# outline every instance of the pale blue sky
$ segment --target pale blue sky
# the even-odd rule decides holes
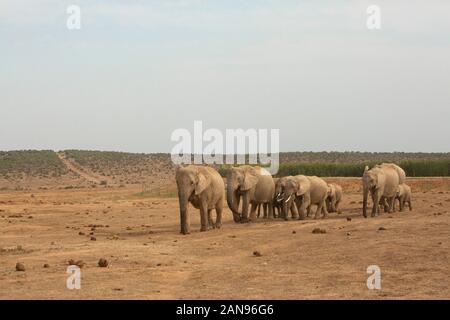
[[[169,152],[174,144],[170,140],[170,133],[177,128],[193,129],[193,120],[203,120],[205,128],[280,128],[281,151],[359,150],[364,151],[450,151],[450,2],[442,0],[348,1],[227,1],[212,0],[117,1],[76,0],[1,0],[0,8],[0,150],[25,149],[92,149],[143,152]],[[66,27],[66,7],[71,4],[81,5],[82,29],[70,32]],[[382,29],[375,31],[366,29],[366,9],[369,4],[380,5]]]

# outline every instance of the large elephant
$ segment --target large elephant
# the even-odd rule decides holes
[[[210,167],[190,165],[189,166],[178,168],[176,172],[176,180],[178,191],[180,210],[180,214],[181,234],[190,234],[190,226],[187,208],[189,201],[196,209],[200,209],[201,227],[201,231],[206,231],[209,227],[216,228],[221,228],[222,210],[225,197],[225,187],[223,179],[216,170]],[[216,222],[214,223],[212,219],[212,210],[216,210]]]
[[[404,183],[399,185],[395,199],[399,201],[399,211],[403,211],[405,207],[405,204],[408,203],[408,206],[410,211],[412,210],[411,199],[411,187]],[[395,201],[393,210],[395,211]]]
[[[281,188],[277,193],[277,198],[283,198],[283,216],[286,220],[288,217],[288,208],[291,208],[294,201],[299,214],[299,219],[304,219],[307,212],[309,212],[312,205],[317,205],[317,209],[315,215],[317,219],[322,211],[324,217],[326,217],[327,213],[325,202],[328,194],[328,190],[327,183],[321,178],[313,176],[296,175],[298,176],[289,176],[281,178],[280,181]],[[294,219],[297,217],[293,214]]]
[[[327,208],[328,212],[338,212],[339,210],[339,205],[342,199],[343,194],[342,187],[337,184],[331,183],[329,184],[328,185],[328,192],[326,200]]]
[[[404,170],[395,164],[389,163],[384,163],[376,166],[369,170],[368,166],[366,166],[363,175],[363,216],[367,218],[367,201],[369,192],[371,193],[372,201],[373,199],[372,217],[380,213],[379,205],[381,200],[383,205],[387,200],[388,212],[392,212],[396,194],[399,185],[405,182],[406,176]]]
[[[256,220],[256,209],[259,204],[266,204],[268,208],[268,217],[273,219],[273,208],[272,203],[275,187],[273,179],[270,173],[263,167],[244,165],[242,166],[230,168],[227,175],[227,203],[233,214],[234,222],[248,222],[249,205],[251,204],[251,209],[250,220]],[[239,205],[241,197],[243,203],[242,208],[242,212],[239,212]]]

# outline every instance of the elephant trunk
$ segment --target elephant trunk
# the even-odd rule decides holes
[[[187,211],[189,195],[185,192],[179,192],[179,196],[180,216],[180,224],[181,230],[180,228],[180,233],[185,235],[190,233],[189,227],[188,214],[188,209]]]
[[[363,195],[363,215],[366,219],[367,217],[367,205],[369,190],[370,189],[364,186]]]
[[[232,184],[228,182],[227,187],[227,203],[233,214],[233,218],[235,222],[240,222],[241,215],[238,211],[238,199],[236,194],[236,190],[234,190]]]
[[[288,220],[288,216],[290,208],[292,204],[293,198],[294,198],[292,194],[287,197],[287,198],[282,200],[282,215],[285,220]]]

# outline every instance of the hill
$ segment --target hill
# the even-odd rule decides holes
[[[25,150],[23,151],[0,151],[0,189],[65,188],[81,188],[103,186],[113,186],[142,185],[144,189],[155,186],[162,187],[173,183],[173,179],[175,167],[171,161],[169,154],[152,154],[98,151],[67,150],[56,153],[50,150]],[[396,162],[404,168],[408,176],[450,176],[450,153],[405,153],[401,152],[389,153],[347,152],[287,152],[280,154],[280,165],[279,176],[299,174],[326,176],[360,176],[364,166],[382,162]],[[226,166],[217,166],[223,176],[226,171]]]

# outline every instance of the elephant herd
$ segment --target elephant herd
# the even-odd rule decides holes
[[[339,205],[343,196],[342,187],[336,184],[328,184],[319,177],[302,175],[273,178],[267,170],[261,167],[245,165],[229,168],[226,179],[226,187],[223,179],[214,168],[206,166],[189,165],[177,169],[176,174],[180,211],[181,234],[190,234],[189,216],[187,211],[188,203],[200,210],[201,231],[206,231],[211,228],[221,228],[222,212],[225,199],[233,215],[234,222],[241,223],[257,220],[263,207],[264,218],[282,218],[288,221],[289,213],[293,219],[304,219],[311,215],[311,210],[315,207],[314,218],[326,217],[329,212],[339,212]],[[378,214],[382,206],[386,212],[395,212],[395,199],[399,202],[401,212],[407,203],[411,211],[411,188],[404,183],[406,176],[404,171],[399,166],[389,163],[383,163],[370,169],[366,166],[363,176],[363,215],[367,218],[367,200],[370,192],[373,201],[372,216]],[[216,213],[215,223],[211,214],[214,209]]]
[[[367,203],[369,192],[371,194],[373,205],[371,217],[374,217],[375,215],[380,213],[380,206],[383,206],[385,212],[391,212],[395,211],[395,200],[398,199],[400,208],[400,211],[403,211],[405,204],[408,203],[409,209],[412,210],[411,201],[411,188],[405,184],[406,175],[403,169],[396,165],[391,163],[382,163],[384,164],[377,165],[370,169],[366,166],[363,175],[363,213],[364,217],[367,217]]]

